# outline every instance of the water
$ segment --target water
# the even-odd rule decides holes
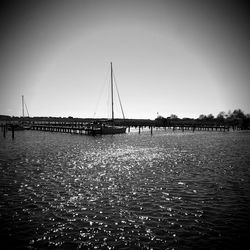
[[[110,136],[100,136],[94,137],[34,131],[18,131],[13,141],[9,133],[5,139],[0,135],[0,231],[2,244],[8,244],[10,249],[148,249],[238,249],[246,239],[250,221],[249,217],[250,201],[250,132],[177,132],[159,130],[151,137],[149,132]]]

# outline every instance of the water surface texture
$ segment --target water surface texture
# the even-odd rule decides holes
[[[249,226],[250,196],[250,132],[175,132],[158,130],[152,137],[149,132],[94,137],[35,131],[18,131],[13,141],[9,133],[5,139],[0,135],[0,230],[2,241],[11,248],[24,249],[167,249],[237,249],[246,238]]]

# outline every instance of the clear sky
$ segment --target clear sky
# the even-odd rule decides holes
[[[175,113],[178,117],[197,117],[201,114],[217,114],[221,111],[226,111],[240,108],[246,113],[250,113],[249,52],[249,7],[243,1],[161,0],[130,0],[52,1],[1,1],[0,22],[0,114],[21,116],[22,112],[20,96],[24,95],[30,116],[87,117],[107,117],[110,98],[108,87],[110,83],[110,62],[113,62],[115,75],[126,118],[156,118],[158,113],[165,117]],[[121,117],[121,112],[115,111],[115,117]]]

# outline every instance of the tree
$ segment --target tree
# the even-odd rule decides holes
[[[232,117],[235,119],[245,119],[246,117],[244,113],[241,109],[236,109],[238,110],[234,110],[232,114]]]
[[[178,116],[174,114],[172,114],[170,115],[170,119],[174,120],[172,119],[178,119]]]
[[[223,111],[222,111],[217,115],[217,119],[220,120],[224,120],[226,117],[226,113]]]
[[[207,117],[208,120],[213,120],[214,118],[215,117],[211,114],[210,113]]]
[[[206,115],[202,114],[201,114],[198,119],[201,120],[205,120],[207,118]]]
[[[158,117],[154,120],[161,120],[165,119],[163,116],[159,115],[156,116]]]
[[[227,114],[227,119],[228,119],[232,118],[232,113],[230,109]]]

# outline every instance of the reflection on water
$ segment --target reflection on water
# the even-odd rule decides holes
[[[223,133],[219,132],[184,132],[158,131],[151,137],[149,132],[145,132],[140,135],[133,133],[122,135],[93,137],[33,131],[20,131],[13,142],[9,137],[0,140],[0,204],[1,236],[8,245],[31,249],[74,249],[78,248],[89,249],[226,249],[236,246],[244,240],[249,225],[250,191],[250,133],[244,132]]]

